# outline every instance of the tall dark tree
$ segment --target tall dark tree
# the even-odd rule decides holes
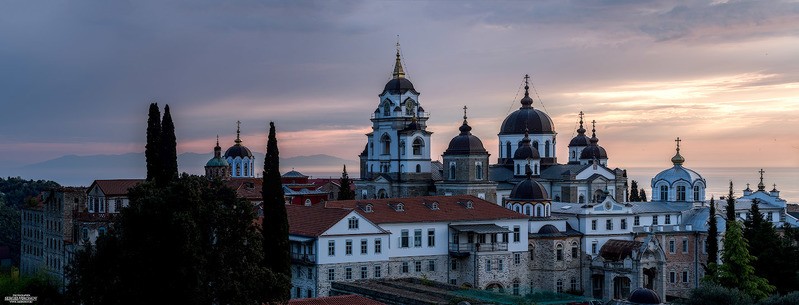
[[[640,202],[647,202],[647,196],[645,190],[642,188],[641,187],[639,196]]]
[[[289,232],[287,215],[279,167],[279,154],[275,130],[274,122],[270,122],[270,126],[264,165],[264,170],[262,190],[264,217],[262,221],[262,229],[264,249],[264,265],[275,274],[291,278],[290,257],[288,237]],[[271,289],[263,300],[267,303],[277,303],[287,301],[290,297],[290,286],[286,289]]]
[[[631,202],[637,202],[641,201],[640,198],[637,181],[633,180],[632,179],[629,195],[630,193],[629,200]]]
[[[729,190],[728,197],[727,195],[726,202],[727,206],[726,204],[725,214],[727,222],[735,221],[736,220],[735,211],[735,198],[733,192],[733,183],[734,182],[730,181]]]
[[[706,276],[711,279],[715,279],[715,273],[718,261],[718,230],[717,221],[715,216],[716,212],[715,202],[713,197],[711,197],[709,210],[708,223],[708,234],[706,238],[706,244],[708,256],[706,265],[705,266]]]
[[[758,259],[751,263],[755,269],[755,274],[766,279],[777,288],[778,292],[784,294],[799,289],[799,283],[797,279],[799,268],[799,261],[796,259],[797,255],[796,247],[792,246],[789,240],[779,235],[771,222],[764,218],[759,209],[758,200],[754,198],[750,210],[750,217],[744,222],[745,226],[743,233],[749,244],[749,252]]]
[[[149,107],[147,126],[145,153],[146,162],[147,178],[148,181],[152,181],[161,175],[161,161],[159,157],[161,148],[160,142],[161,132],[161,118],[160,111],[156,103],[151,103]]]
[[[341,177],[339,181],[339,191],[337,199],[340,200],[350,200],[355,199],[355,195],[351,188],[352,182],[349,178],[346,169],[346,164],[343,167],[343,172]]]
[[[722,252],[722,264],[718,267],[717,275],[718,283],[725,287],[738,289],[758,300],[767,296],[776,289],[765,279],[756,275],[755,270],[752,264],[757,258],[752,255],[749,251],[748,241],[743,236],[741,224],[733,219],[732,221],[727,221],[727,226],[724,238],[724,249]]]
[[[169,105],[165,105],[163,119],[161,123],[160,152],[159,158],[161,161],[161,173],[160,180],[155,180],[161,185],[166,185],[170,181],[178,177],[178,172],[175,129],[170,112]]]

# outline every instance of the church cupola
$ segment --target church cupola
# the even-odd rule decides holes
[[[524,96],[520,101],[521,107],[507,116],[504,120],[502,124],[498,135],[499,139],[499,156],[498,163],[509,167],[514,166],[513,157],[514,153],[521,145],[521,141],[524,136],[525,132],[528,132],[532,147],[540,153],[543,164],[555,164],[557,160],[555,154],[556,134],[552,120],[546,113],[532,106],[533,100],[529,91],[530,88],[529,75],[524,75],[524,90],[525,88]]]
[[[680,137],[675,140],[677,144],[676,153],[671,159],[673,166],[670,168],[662,171],[653,178],[651,183],[652,191],[651,195],[652,201],[669,202],[703,202],[705,197],[706,180],[701,175],[694,171],[683,166],[685,159],[680,153]]]
[[[604,166],[607,166],[608,157],[605,149],[598,145],[599,140],[596,135],[595,125],[596,121],[594,120],[592,123],[592,136],[589,141],[590,143],[587,147],[583,148],[580,154],[580,164],[589,164],[595,160]]]
[[[230,177],[230,166],[227,161],[222,157],[221,152],[221,148],[219,144],[219,138],[217,134],[216,146],[214,148],[214,157],[209,160],[206,164],[205,169],[206,176],[208,179],[219,178],[224,180]]]
[[[534,217],[547,217],[551,216],[551,200],[546,189],[543,185],[532,178],[533,173],[530,165],[525,165],[525,174],[526,178],[514,186],[509,196],[503,200],[503,205],[507,208],[526,215]]]
[[[479,138],[471,133],[472,127],[468,125],[466,113],[468,107],[464,106],[463,122],[459,129],[460,133],[451,140],[447,148],[442,155],[443,159],[443,173],[441,181],[436,182],[436,192],[440,195],[472,195],[482,199],[494,202],[496,198],[496,183],[489,180],[489,154]]]
[[[577,135],[573,138],[571,140],[568,146],[569,150],[569,164],[579,164],[581,154],[584,148],[590,145],[590,138],[585,134],[586,130],[583,125],[584,112],[580,111],[579,116],[579,127],[577,130]]]
[[[525,135],[521,142],[520,146],[513,155],[514,173],[515,176],[524,176],[526,173],[522,171],[527,166],[531,167],[531,174],[535,176],[539,176],[541,158],[538,150],[532,147],[530,143],[529,132],[525,130]]]
[[[251,178],[255,177],[254,170],[254,157],[249,148],[241,144],[242,142],[240,135],[240,126],[241,122],[237,120],[237,136],[234,142],[235,144],[226,150],[224,157],[230,166],[230,176],[236,178],[247,177]]]

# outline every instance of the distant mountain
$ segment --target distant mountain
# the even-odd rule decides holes
[[[117,155],[94,155],[84,156],[68,155],[45,161],[14,168],[0,168],[0,176],[19,176],[26,179],[43,179],[55,181],[62,185],[73,186],[83,185],[88,186],[93,180],[102,179],[131,178],[142,178],[146,177],[145,166],[145,158],[143,153],[129,153]],[[358,161],[344,159],[323,154],[281,158],[281,172],[285,173],[293,169],[314,177],[339,177],[344,164],[348,165],[348,171],[351,176],[357,176],[358,166]],[[204,166],[211,156],[210,154],[190,153],[183,153],[178,156],[178,165],[181,172],[200,175],[204,174]],[[263,167],[264,154],[254,153],[256,173],[261,174]]]

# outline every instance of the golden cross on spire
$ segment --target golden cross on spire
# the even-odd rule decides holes
[[[240,144],[242,142],[240,138],[240,128],[241,122],[239,121],[237,121],[237,137],[235,141],[235,143]]]
[[[675,141],[677,144],[677,148],[676,148],[678,152],[680,149],[680,142],[682,141],[678,136]]]
[[[579,112],[580,123],[582,124],[584,116],[584,112],[582,111]]]
[[[463,117],[465,121],[467,118],[467,110],[468,108],[465,104],[463,107],[464,116]]]
[[[760,181],[758,185],[758,189],[761,190],[765,190],[765,186],[763,182],[763,175],[765,171],[761,168],[759,172],[760,174]]]

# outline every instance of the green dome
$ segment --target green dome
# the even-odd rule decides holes
[[[225,167],[229,166],[228,162],[223,158],[221,157],[214,157],[207,162],[206,166],[209,167]]]

